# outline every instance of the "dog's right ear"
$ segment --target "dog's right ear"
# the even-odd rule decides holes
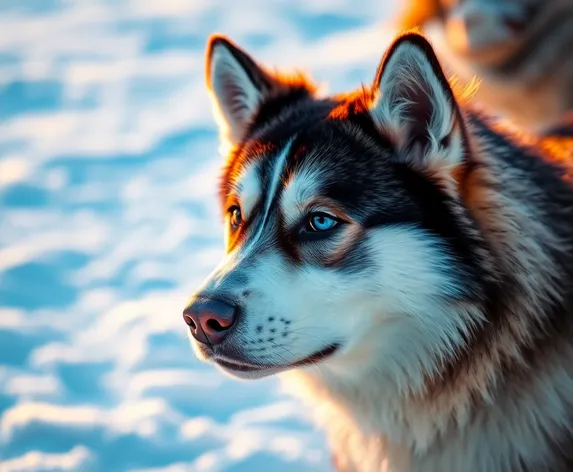
[[[209,38],[207,50],[206,78],[215,113],[220,129],[222,138],[226,140],[232,145],[236,145],[244,138],[249,126],[266,97],[280,85],[278,79],[273,76],[256,63],[249,55],[228,39],[221,35],[214,35]]]
[[[393,141],[401,160],[418,168],[429,170],[443,169],[449,172],[464,161],[466,149],[465,128],[457,100],[431,45],[423,36],[413,31],[400,35],[389,48],[378,70],[373,88],[375,97],[370,112],[375,124],[387,134]]]

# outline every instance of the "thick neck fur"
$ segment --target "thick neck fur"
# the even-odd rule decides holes
[[[435,309],[457,311],[479,320],[463,346],[429,376],[418,370],[410,375],[421,388],[405,389],[401,382],[395,382],[383,366],[371,366],[359,373],[318,368],[284,374],[296,382],[298,392],[316,401],[328,431],[339,469],[351,471],[489,471],[569,470],[573,463],[573,314],[573,187],[564,170],[553,166],[547,146],[532,137],[514,135],[474,113],[467,113],[466,119],[471,147],[471,164],[460,192],[463,206],[459,216],[471,219],[481,236],[484,278],[487,282],[484,298],[471,305],[443,305]]]

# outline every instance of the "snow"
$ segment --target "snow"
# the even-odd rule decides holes
[[[232,380],[194,358],[180,314],[187,298],[222,255],[222,226],[215,196],[219,165],[217,133],[204,85],[204,47],[209,33],[224,32],[267,64],[308,71],[331,91],[346,90],[370,81],[393,31],[385,23],[393,9],[383,0],[247,0],[240,2],[217,0],[0,0],[0,471],[35,471],[206,471],[327,471],[331,468],[323,437],[314,427],[302,406],[284,393],[275,378],[250,383]]]

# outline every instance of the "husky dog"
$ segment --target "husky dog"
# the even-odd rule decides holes
[[[399,27],[408,29],[417,26],[432,25],[431,20],[436,19],[435,38],[444,44],[438,50],[443,59],[447,60],[462,80],[469,81],[475,74],[483,81],[474,98],[481,100],[491,108],[501,111],[515,123],[531,129],[541,129],[554,123],[566,111],[573,109],[573,0],[409,0],[406,10],[400,14]]]
[[[303,77],[272,74],[224,36],[212,36],[207,51],[207,79],[224,142],[230,146],[219,193],[226,226],[226,257],[193,296],[183,312],[197,356],[242,380],[277,374],[314,406],[327,432],[339,471],[409,471],[464,472],[567,471],[573,467],[573,171],[569,165],[573,127],[543,138],[515,133],[467,105],[466,98],[449,84],[428,40],[412,31],[399,36],[385,54],[372,85],[341,96],[321,97]]]

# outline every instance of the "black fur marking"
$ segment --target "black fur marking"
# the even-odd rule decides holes
[[[368,273],[375,271],[375,266],[368,256],[368,248],[366,245],[366,241],[359,241],[351,247],[351,249],[334,265],[328,267],[330,267],[337,271],[343,272],[346,274],[359,274],[368,278]]]
[[[297,239],[300,244],[309,243],[313,243],[322,241],[327,240],[337,233],[343,230],[344,223],[341,223],[336,226],[330,230],[326,231],[320,231],[316,232],[303,230],[297,230]]]
[[[458,219],[450,209],[455,204],[449,196],[442,192],[435,182],[431,182],[428,178],[404,165],[396,165],[397,175],[403,183],[407,198],[414,202],[416,206],[407,214],[403,214],[404,222],[410,221],[419,224],[427,231],[440,237],[442,241],[450,247],[454,256],[463,267],[468,281],[474,281],[479,280],[479,265],[476,260],[475,249],[481,242],[472,237],[465,228],[461,226]]]
[[[283,93],[264,102],[259,109],[252,122],[248,136],[252,136],[257,130],[265,127],[270,122],[281,116],[281,120],[284,114],[285,108],[300,105],[304,106],[305,104],[309,105],[313,103],[308,89],[301,87],[289,88],[287,92]]]

